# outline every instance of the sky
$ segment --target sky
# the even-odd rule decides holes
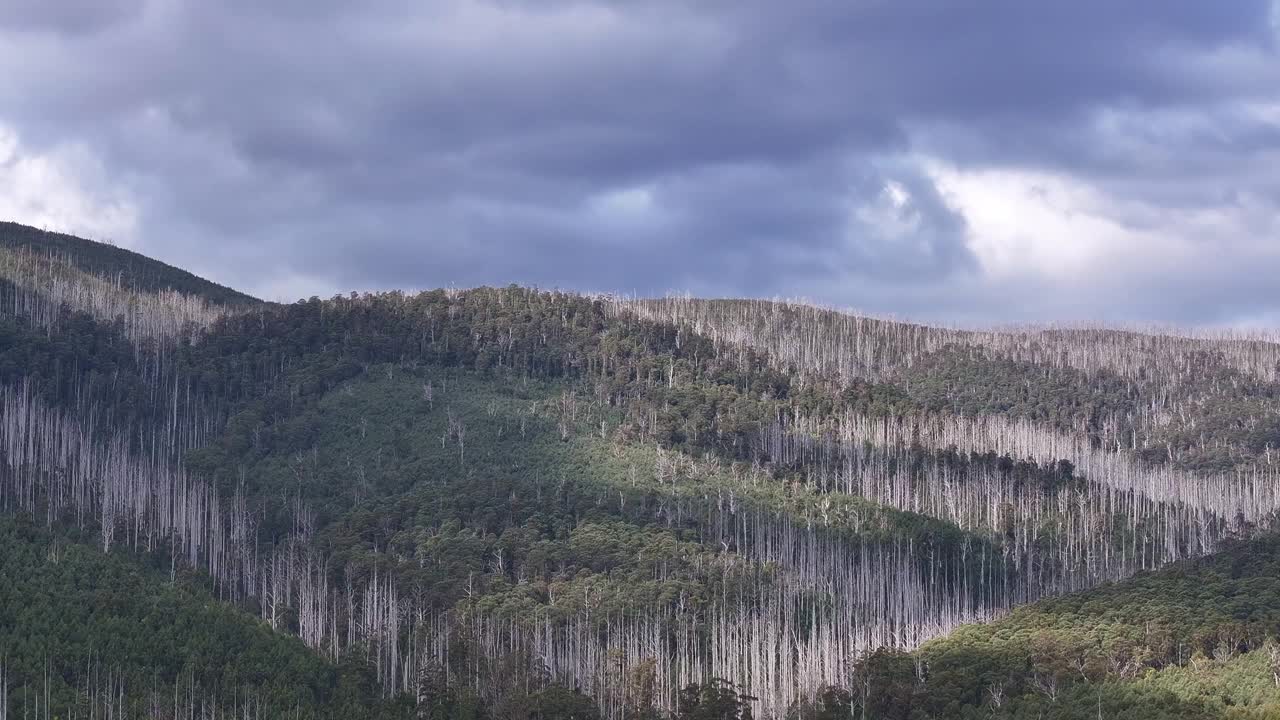
[[[364,0],[0,0],[0,218],[116,243],[274,301],[366,290],[521,284],[583,291],[795,298],[900,317],[965,325],[1065,321],[1280,327],[1280,0],[1076,0],[1069,2],[910,0]]]

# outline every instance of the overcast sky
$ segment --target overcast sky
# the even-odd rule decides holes
[[[493,0],[0,0],[0,217],[115,242],[272,300],[358,290],[516,283],[584,290],[800,298],[920,319],[986,324],[1056,319],[1199,324],[1280,324],[1280,1],[1134,0],[927,2],[916,0]]]

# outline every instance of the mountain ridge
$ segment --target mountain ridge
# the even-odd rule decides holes
[[[1099,585],[1142,596],[1144,572],[1217,551],[1248,558],[1275,552],[1265,541],[1237,544],[1272,527],[1280,500],[1270,458],[1276,391],[1262,355],[1162,340],[1144,346],[1145,360],[1123,359],[1116,350],[949,341],[943,330],[722,301],[634,301],[514,288],[379,294],[205,312],[155,286],[106,303],[92,278],[70,294],[41,267],[12,274],[18,304],[6,304],[0,355],[4,509],[42,521],[50,533],[88,533],[103,549],[186,573],[279,635],[297,635],[322,661],[351,670],[353,702],[383,703],[382,716],[574,717],[745,712],[776,717],[862,711],[881,717],[1091,717],[1081,698],[1124,709],[1141,673],[1191,667],[1191,658],[1132,653],[1111,673],[1104,636],[1084,650],[1083,670],[1049,676],[1032,645],[1001,646],[996,667],[1032,667],[1001,682],[951,666],[949,683],[931,682],[923,665],[945,666],[946,631],[972,621],[1016,622],[1025,603]],[[1248,639],[1224,650],[1210,670],[1236,678],[1280,631],[1265,613],[1245,623]],[[1182,717],[1218,717],[1230,711],[1208,696],[1150,682]],[[247,680],[211,693],[223,708],[247,691],[279,713],[290,700]],[[1179,629],[1208,658],[1220,643]],[[26,652],[15,668],[31,684],[33,657]],[[1275,700],[1259,690],[1249,696],[1262,714]],[[59,670],[77,687],[77,657]],[[1275,571],[1255,563],[1256,588]],[[338,709],[312,704],[305,712],[321,718]],[[789,313],[822,321],[783,325]],[[869,682],[894,703],[872,699]]]
[[[10,251],[24,249],[73,259],[76,267],[135,289],[150,292],[169,290],[200,296],[216,304],[236,306],[263,302],[240,291],[212,282],[180,268],[127,249],[62,233],[47,231],[7,221],[0,221],[0,247]]]

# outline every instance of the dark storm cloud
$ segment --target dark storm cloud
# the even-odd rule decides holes
[[[72,144],[92,154],[138,206],[137,248],[265,294],[509,282],[646,293],[680,289],[719,294],[796,295],[879,310],[999,320],[1013,312],[994,296],[1028,292],[1026,306],[1045,316],[1078,309],[1029,296],[1037,286],[991,275],[964,208],[939,187],[937,164],[960,173],[1000,168],[1058,174],[1131,200],[1106,209],[1125,228],[1157,224],[1163,207],[1249,209],[1229,230],[1264,230],[1280,185],[1265,168],[1275,149],[1280,121],[1268,113],[1279,101],[1274,7],[1268,2],[1207,3],[1190,0],[1120,3],[735,1],[623,3],[566,0],[414,3],[125,1],[71,5],[0,0],[0,66],[22,70],[0,74],[0,118],[33,154]],[[1243,316],[1265,312],[1269,299],[1248,281],[1203,290],[1204,301]],[[1206,315],[1159,297],[1174,285],[1151,281],[1150,294],[1117,313],[1202,321]],[[1280,269],[1263,248],[1257,272]],[[1116,288],[1087,313],[1124,295]]]

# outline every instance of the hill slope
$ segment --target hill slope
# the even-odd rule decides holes
[[[66,261],[47,247],[10,266],[0,334],[0,509],[42,529],[20,554],[71,542],[78,563],[90,563],[92,543],[111,568],[135,567],[179,615],[207,616],[208,597],[219,597],[229,634],[208,639],[224,670],[202,669],[201,692],[222,710],[242,709],[246,698],[317,718],[383,703],[368,716],[625,717],[825,716],[862,710],[878,717],[1095,717],[1099,707],[1140,717],[1264,717],[1271,711],[1266,640],[1280,632],[1268,610],[1276,574],[1274,544],[1240,542],[1269,530],[1280,507],[1280,484],[1268,460],[1277,415],[1268,341],[1083,333],[966,334],[755,303],[643,303],[513,288],[379,295],[243,308],[153,285],[124,288]],[[161,646],[138,646],[113,660],[82,644],[42,640],[71,632],[109,637],[147,626],[149,614],[123,606],[118,621],[15,632],[7,687],[43,685],[47,653],[61,712],[90,701],[102,672],[120,680],[138,715],[146,703],[145,669],[173,664]],[[33,562],[6,566],[33,593],[66,592],[65,579]],[[1202,612],[1190,616],[1149,596],[1195,588]],[[298,652],[312,653],[277,670],[254,659]],[[1222,551],[1208,563],[1144,572]],[[17,618],[22,596],[10,595],[0,611]],[[1136,364],[1117,359],[1135,347],[1148,354]]]
[[[200,297],[214,304],[233,306],[256,304],[260,301],[243,293],[199,277],[189,272],[126,249],[65,234],[45,231],[11,222],[0,222],[0,248],[10,251],[29,251],[66,260],[79,269],[139,291],[154,292],[169,290]]]
[[[124,553],[103,554],[100,548],[48,531],[20,516],[0,519],[0,637],[10,717],[22,712],[41,717],[91,711],[118,717],[161,717],[213,707],[271,717],[300,714],[312,717],[350,717],[352,713],[394,718],[398,708],[379,699],[367,671],[358,664],[338,667],[315,655],[295,638],[276,633],[255,617],[217,600],[196,578],[171,579],[168,572]],[[412,716],[402,707],[400,716]]]

